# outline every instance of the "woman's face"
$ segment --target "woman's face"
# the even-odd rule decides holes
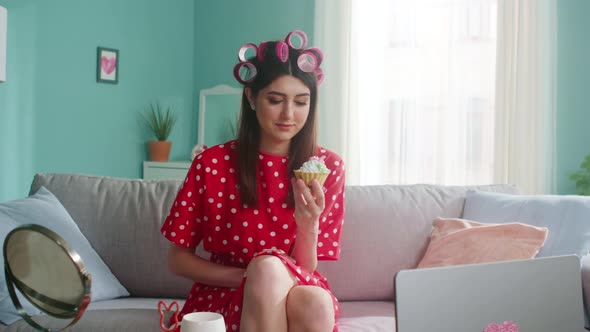
[[[310,89],[299,79],[290,75],[285,75],[280,77],[259,92],[254,100],[248,91],[249,99],[255,107],[256,114],[261,130],[261,151],[269,153],[285,155],[288,151],[290,140],[301,130],[305,123],[309,114],[310,106]]]

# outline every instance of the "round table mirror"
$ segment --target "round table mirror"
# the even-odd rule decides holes
[[[91,278],[78,254],[56,233],[40,225],[29,224],[17,227],[8,234],[4,242],[3,248],[6,280],[10,296],[18,312],[28,324],[41,331],[59,331],[72,325],[80,319],[90,301]],[[61,319],[72,319],[67,325],[60,329],[52,329],[41,326],[31,318],[23,308],[16,294],[15,287],[23,295],[25,299],[46,314]]]

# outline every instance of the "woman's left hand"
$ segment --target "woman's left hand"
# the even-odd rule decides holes
[[[319,218],[325,207],[325,200],[324,193],[318,181],[317,180],[313,180],[311,188],[306,185],[303,180],[292,178],[291,180],[293,189],[295,206],[295,211],[294,215],[298,230],[308,232],[317,233],[319,228]]]

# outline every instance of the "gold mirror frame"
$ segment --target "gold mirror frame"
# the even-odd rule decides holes
[[[34,224],[26,224],[18,227],[14,229],[7,235],[3,245],[4,267],[8,291],[18,313],[27,323],[36,329],[41,331],[54,332],[60,331],[69,327],[76,323],[82,316],[91,300],[91,277],[78,253],[69,246],[66,241],[57,234],[49,229],[40,225]],[[44,237],[49,241],[57,246],[58,249],[66,255],[67,263],[71,263],[77,274],[78,275],[72,277],[80,280],[81,285],[75,285],[81,288],[81,294],[76,296],[76,303],[66,302],[59,299],[48,296],[31,287],[15,276],[11,267],[8,255],[10,242],[11,238],[17,241],[22,232]],[[15,286],[33,306],[50,316],[62,319],[73,319],[67,326],[57,330],[43,327],[33,320],[29,314],[23,308],[16,294]]]

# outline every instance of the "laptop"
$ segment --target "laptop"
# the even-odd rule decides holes
[[[396,276],[396,292],[397,332],[482,332],[488,327],[488,331],[510,331],[529,332],[584,332],[584,313],[580,261],[576,255],[490,263],[407,270],[400,271]]]

